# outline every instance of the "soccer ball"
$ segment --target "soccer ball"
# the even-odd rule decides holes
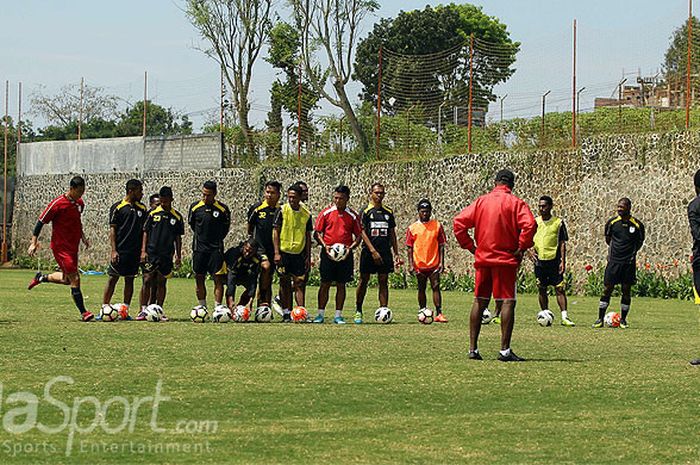
[[[391,310],[387,307],[379,307],[375,312],[375,321],[379,323],[386,324],[390,323],[393,319],[393,314]]]
[[[614,312],[608,312],[604,317],[604,324],[606,327],[610,327],[615,328],[620,326],[620,321],[621,317],[620,313]]]
[[[431,324],[434,320],[433,312],[431,309],[427,308],[422,308],[424,309],[419,310],[417,317],[419,322],[426,325]]]
[[[344,260],[347,256],[350,251],[350,249],[341,243],[336,243],[331,246],[329,256],[333,261],[339,262]]]
[[[552,325],[554,318],[554,316],[552,312],[548,310],[543,310],[539,312],[538,312],[536,317],[537,321],[540,325],[540,326],[547,327]]]
[[[144,309],[145,316],[147,321],[152,322],[160,322],[162,318],[163,314],[163,309],[159,305],[155,304],[151,304]]]
[[[239,305],[234,309],[232,317],[235,322],[245,322],[249,320],[250,314],[250,310],[247,306]]]
[[[487,308],[483,310],[482,314],[481,323],[482,325],[486,325],[490,323],[493,319],[494,317],[488,308]]]
[[[204,323],[208,315],[208,311],[206,306],[198,305],[191,310],[190,317],[193,322],[198,323]]]
[[[122,320],[128,320],[129,318],[129,306],[123,303],[116,303],[118,304],[113,304],[113,307],[117,309],[119,319]]]
[[[109,322],[116,321],[119,317],[119,308],[115,305],[104,304],[100,311],[100,316],[102,321]]]
[[[230,310],[227,306],[223,305],[217,305],[212,315],[212,321],[215,323],[225,323],[229,322],[232,318],[232,314]]]
[[[308,317],[308,313],[306,309],[304,307],[300,306],[295,306],[291,312],[291,317],[294,322],[304,322],[306,321]]]
[[[272,311],[270,307],[266,305],[261,305],[256,309],[255,316],[255,322],[270,322],[272,319]]]

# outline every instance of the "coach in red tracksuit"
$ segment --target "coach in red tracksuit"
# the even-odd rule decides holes
[[[477,345],[483,311],[487,308],[492,294],[497,302],[502,301],[501,322],[501,350],[498,357],[499,361],[524,361],[509,348],[514,322],[514,313],[516,302],[516,283],[517,271],[525,251],[534,245],[533,238],[537,228],[535,219],[528,205],[512,193],[515,181],[514,174],[508,170],[501,170],[496,174],[495,187],[491,192],[480,197],[460,212],[454,219],[454,234],[461,247],[467,249],[475,255],[475,297],[470,316],[470,340],[469,359],[482,360]],[[474,227],[474,240],[470,236],[468,230]]]

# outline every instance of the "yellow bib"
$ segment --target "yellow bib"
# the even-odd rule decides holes
[[[281,211],[282,215],[282,226],[280,232],[280,248],[282,252],[293,254],[299,254],[303,252],[306,244],[306,227],[311,215],[305,206],[301,205],[298,211],[293,210],[289,204],[284,204]]]
[[[547,221],[543,220],[542,217],[537,217],[537,231],[534,237],[534,247],[540,260],[554,260],[556,257],[559,244],[559,233],[562,221],[559,217],[553,216]]]

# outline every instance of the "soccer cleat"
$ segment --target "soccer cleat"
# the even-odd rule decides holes
[[[91,321],[95,319],[95,316],[89,311],[85,311],[81,316],[83,322],[86,322]]]
[[[689,364],[695,366],[700,366],[700,359],[694,359],[689,362]]]
[[[162,316],[161,314],[161,322],[165,322],[169,321],[168,317],[167,316],[163,314]]]
[[[506,362],[521,362],[525,361],[525,359],[518,356],[511,350],[507,356],[503,356],[499,351],[498,359],[499,361]]]
[[[281,316],[283,316],[283,308],[281,304],[281,300],[279,296],[275,296],[272,301],[271,306],[274,311]]]
[[[146,312],[142,310],[142,311],[138,312],[140,313],[136,316],[135,320],[138,321],[145,321],[146,319]]]
[[[283,317],[282,322],[285,323],[291,323],[292,321],[291,315],[290,313],[286,313],[282,315],[284,316]]]
[[[362,324],[363,322],[363,316],[361,312],[356,312],[354,316],[354,323],[357,324]]]
[[[437,315],[436,315],[434,319],[435,322],[447,323],[448,321],[448,319],[444,316],[445,315],[441,313]]]
[[[592,328],[602,328],[604,327],[604,323],[602,319],[597,319],[592,326]]]
[[[468,355],[468,359],[473,360],[483,360],[483,359],[479,352],[471,351],[470,351]]]
[[[501,320],[500,316],[496,316],[490,321],[493,323],[500,326]]]
[[[333,321],[334,324],[346,324],[345,319],[341,316],[337,317],[335,317]]]
[[[325,319],[323,315],[319,314],[311,321],[314,323],[320,324],[324,323]]]
[[[570,327],[574,327],[575,325],[575,323],[568,318],[562,318],[561,323],[562,326]]]
[[[624,329],[625,329],[629,327],[629,323],[625,320],[620,320],[619,327],[619,328]]]
[[[27,289],[30,290],[37,286],[38,285],[42,282],[42,274],[38,271],[32,280],[28,285]]]

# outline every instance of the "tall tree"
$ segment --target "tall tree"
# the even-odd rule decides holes
[[[381,47],[396,54],[394,58],[383,60],[383,90],[382,108],[390,114],[402,111],[411,106],[420,105],[427,115],[435,114],[436,107],[457,95],[462,96],[468,93],[469,79],[469,41],[471,34],[489,44],[489,50],[475,54],[474,73],[475,105],[484,107],[488,100],[496,99],[491,91],[495,85],[508,79],[516,69],[512,68],[520,43],[511,41],[505,25],[496,18],[485,14],[480,7],[468,4],[448,4],[400,13],[394,18],[384,19],[374,25],[373,31],[358,45],[356,57],[354,78],[363,84],[362,99],[376,105],[379,70],[378,54]],[[428,55],[423,61],[416,56]],[[426,60],[432,60],[428,68]]]
[[[81,94],[80,83],[65,85],[54,95],[47,95],[43,86],[30,97],[30,114],[42,118],[52,126],[64,127],[73,123],[77,124],[81,114]],[[110,120],[118,115],[118,97],[106,94],[103,88],[85,84],[82,90],[82,122],[88,122],[94,119]]]
[[[368,140],[359,122],[348,96],[346,87],[352,75],[353,55],[357,44],[360,25],[365,17],[379,8],[377,0],[289,0],[293,8],[293,14],[301,35],[302,62],[310,83],[317,92],[330,103],[343,110],[359,147],[365,153],[369,151]],[[334,96],[325,88],[328,78],[334,91]],[[315,55],[320,51],[323,55],[321,63]]]
[[[159,136],[185,134],[192,134],[192,124],[187,117],[179,115],[170,108],[166,108],[148,101],[146,116],[146,131],[148,136]],[[143,101],[139,101],[123,113],[116,125],[115,132],[115,136],[140,136],[143,132],[143,110],[144,106]]]
[[[683,25],[675,30],[670,38],[671,42],[665,54],[664,65],[663,63],[665,79],[677,79],[681,76],[685,78],[687,67],[688,24],[687,19]],[[691,39],[691,76],[697,76],[700,71],[700,42]],[[700,34],[700,22],[696,17],[692,17],[692,28],[693,34]]]
[[[249,96],[253,67],[268,36],[270,25],[272,0],[187,0],[186,12],[191,22],[210,46],[203,51],[210,57],[217,61],[222,68],[227,82],[231,86],[234,100],[234,106],[238,114],[239,124],[243,132],[248,150],[251,155],[256,152],[254,137],[249,118],[250,103]]]

